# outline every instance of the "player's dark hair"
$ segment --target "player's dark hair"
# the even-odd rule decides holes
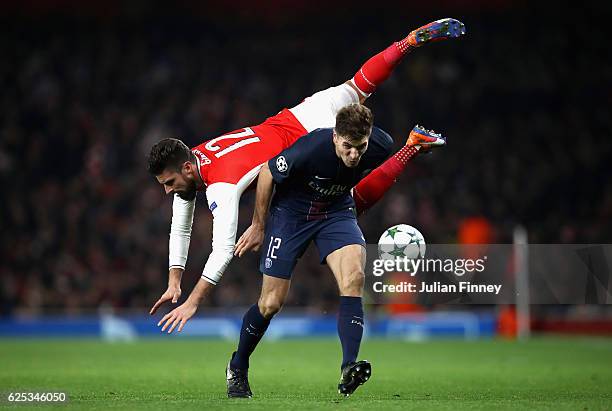
[[[180,140],[172,138],[167,138],[157,142],[151,149],[148,158],[148,170],[151,175],[159,175],[166,169],[180,171],[182,165],[187,161],[194,162],[195,160],[195,156],[187,146]]]
[[[356,104],[351,104],[343,108],[337,113],[335,129],[337,135],[341,136],[351,141],[360,141],[365,137],[369,136],[372,130],[373,122],[373,114],[370,109],[363,105],[355,103]]]

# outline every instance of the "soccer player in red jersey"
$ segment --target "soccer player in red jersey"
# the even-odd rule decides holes
[[[396,66],[411,50],[428,42],[458,37],[465,33],[464,25],[455,19],[441,19],[413,31],[407,37],[393,44],[364,63],[354,77],[343,84],[315,93],[293,108],[285,109],[258,125],[239,129],[207,141],[191,149],[178,139],[164,139],[152,147],[149,157],[149,171],[165,189],[167,194],[174,194],[173,210],[169,246],[169,287],[149,311],[153,315],[160,305],[167,301],[177,302],[181,292],[180,284],[187,258],[195,205],[196,191],[205,190],[209,208],[213,215],[212,251],[205,265],[201,278],[186,301],[162,318],[158,325],[164,324],[161,330],[171,332],[177,327],[180,332],[188,319],[193,316],[201,302],[219,280],[233,256],[235,246],[240,198],[245,189],[254,181],[264,163],[313,129],[334,127],[336,113],[342,108],[353,103],[363,103],[379,85],[389,77]],[[420,138],[430,138],[413,132],[404,147],[360,182],[353,191],[358,214],[372,206],[392,184],[408,162],[418,151]]]

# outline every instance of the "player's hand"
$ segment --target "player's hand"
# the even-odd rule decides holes
[[[165,292],[150,310],[150,315],[153,315],[162,304],[166,302],[171,300],[173,304],[177,303],[181,295],[181,290],[179,286],[169,286]]]
[[[251,225],[242,235],[239,239],[236,245],[234,255],[240,257],[246,253],[247,251],[251,251],[255,252],[259,250],[263,242],[264,235],[264,231],[263,226],[255,225]]]
[[[159,321],[158,326],[162,326],[161,331],[164,332],[168,328],[168,333],[171,333],[178,325],[178,332],[181,332],[183,328],[186,323],[195,313],[199,305],[191,303],[188,298],[187,301],[167,314]]]

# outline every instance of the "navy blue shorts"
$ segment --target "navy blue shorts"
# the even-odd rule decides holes
[[[278,207],[273,207],[267,221],[265,235],[261,250],[260,271],[266,275],[286,279],[290,279],[293,270],[298,260],[303,254],[313,239],[319,253],[321,264],[324,264],[327,256],[334,251],[348,245],[356,244],[365,246],[365,240],[352,210],[343,210],[339,212],[328,214],[325,219],[307,221],[303,215],[298,215],[286,209]]]

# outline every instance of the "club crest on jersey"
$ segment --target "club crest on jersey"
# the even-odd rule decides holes
[[[288,167],[286,160],[284,156],[279,156],[276,161],[276,166],[279,172],[283,173],[287,171]]]
[[[196,149],[192,151],[195,155],[199,157],[200,162],[204,165],[206,165],[211,164],[211,160],[203,153],[199,150]]]

